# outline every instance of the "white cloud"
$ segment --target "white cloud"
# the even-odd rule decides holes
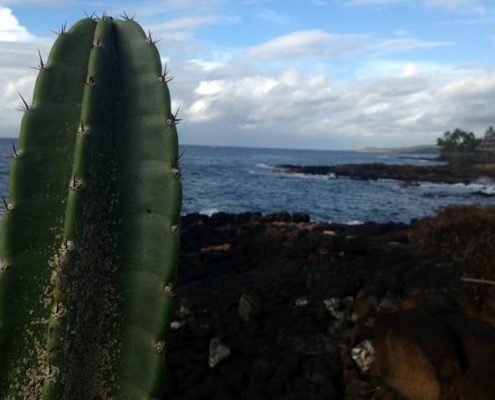
[[[286,24],[290,22],[291,21],[291,17],[290,16],[281,14],[270,9],[263,9],[257,13],[257,18],[265,20],[272,23],[279,24]]]
[[[0,86],[2,90],[0,93],[0,136],[16,136],[21,115],[17,110],[22,104],[17,92],[21,92],[29,103],[34,85],[36,72],[28,67],[35,65],[37,61],[36,47],[30,43],[8,43],[4,42],[0,44],[0,50],[2,54],[0,58]]]
[[[230,66],[233,70],[228,74],[216,73],[217,78],[207,78],[208,73],[197,68],[198,81],[189,81],[186,87],[172,88],[173,92],[183,100],[185,120],[181,130],[183,141],[206,144],[210,143],[239,144],[260,143],[264,145],[348,148],[369,145],[393,145],[431,143],[445,130],[459,127],[481,132],[490,124],[495,123],[491,105],[495,102],[495,70],[463,69],[453,66],[402,62],[389,63],[387,72],[345,83],[333,81],[325,74],[305,74],[294,68],[275,73],[236,72],[234,63]],[[188,76],[194,75],[190,70]]]
[[[222,62],[214,61],[208,61],[200,59],[193,59],[188,61],[191,61],[189,62],[199,67],[204,71],[208,72],[216,70],[225,66],[226,64]]]
[[[429,41],[406,37],[387,39],[374,38],[369,35],[359,34],[333,34],[323,30],[306,30],[293,32],[270,40],[257,46],[251,47],[247,53],[249,58],[257,60],[274,60],[299,58],[304,59],[310,58],[321,60],[348,56],[367,53],[376,55],[429,49],[455,45],[451,42],[439,41]]]
[[[321,59],[343,55],[354,51],[365,42],[369,39],[367,35],[353,34],[340,34],[342,35],[331,34],[323,30],[316,30],[310,30],[298,31],[274,38],[260,45],[252,47],[248,50],[248,56],[253,59],[275,59],[299,57],[308,57]]]
[[[492,106],[495,102],[495,70],[462,68],[418,61],[413,56],[400,60],[390,59],[394,53],[450,46],[451,42],[429,41],[411,38],[406,30],[391,38],[379,38],[363,34],[336,34],[322,30],[296,31],[246,49],[228,49],[202,43],[194,38],[194,29],[223,20],[219,14],[208,12],[157,22],[146,26],[163,38],[159,44],[164,63],[168,61],[174,80],[170,83],[174,110],[180,105],[183,119],[180,128],[181,141],[186,143],[227,144],[347,148],[368,145],[395,145],[432,142],[442,132],[457,126],[481,132],[490,124],[495,124]],[[29,101],[36,73],[28,68],[36,63],[36,48],[41,46],[42,54],[47,55],[48,41],[29,42],[0,42],[0,86],[4,89],[0,94],[0,135],[15,135],[21,114],[15,111],[20,104],[16,91],[21,91]],[[326,69],[308,68],[315,64],[328,65],[327,59],[344,59],[344,69],[349,59],[361,64],[354,72],[356,80],[341,82],[331,79]],[[176,7],[183,6],[189,0],[175,2]],[[203,1],[205,7],[219,3]],[[280,63],[274,69],[272,63]]]
[[[195,90],[196,93],[200,95],[214,95],[222,92],[224,88],[224,82],[220,80],[214,80],[212,81],[201,81],[198,86]]]
[[[368,5],[384,5],[393,4],[405,1],[403,0],[351,0],[346,3],[349,5],[365,6]]]
[[[0,94],[0,136],[12,136],[16,135],[21,115],[16,109],[20,107],[21,102],[18,95],[19,91],[29,102],[37,72],[30,68],[38,64],[37,50],[40,49],[42,54],[46,57],[51,40],[37,38],[21,25],[10,8],[0,6],[0,86],[2,90]]]
[[[13,5],[25,5],[30,4],[38,6],[60,6],[67,5],[75,2],[73,1],[75,0],[0,0],[0,6]]]
[[[379,53],[383,53],[404,52],[418,50],[431,49],[441,47],[453,46],[455,44],[452,42],[440,41],[424,41],[413,38],[396,38],[392,39],[387,39],[380,41],[373,46],[372,47],[375,52]]]
[[[413,76],[417,74],[417,69],[415,64],[413,63],[409,63],[405,65],[403,71],[403,76],[405,77],[409,77]]]
[[[156,16],[161,16],[167,13],[184,10],[187,10],[190,14],[192,9],[196,13],[205,12],[209,12],[229,0],[145,0],[143,1],[138,1],[118,3],[118,5],[108,10],[111,14],[119,15],[124,10],[129,14],[135,13],[138,18],[156,18]]]
[[[354,6],[383,6],[396,4],[400,3],[415,6],[419,3],[424,6],[430,8],[442,9],[449,11],[459,11],[478,14],[484,14],[486,10],[483,0],[409,0],[345,0],[345,5]]]
[[[149,25],[149,29],[152,30],[165,31],[190,29],[209,24],[215,23],[219,19],[212,15],[208,16],[195,16],[183,17],[175,19],[167,20],[161,23]]]
[[[23,42],[33,40],[34,38],[24,26],[20,25],[18,20],[13,14],[10,8],[0,6],[0,42]]]
[[[445,9],[450,10],[456,10],[461,9],[466,11],[470,11],[476,13],[484,13],[486,10],[483,4],[478,0],[423,0],[427,6]]]

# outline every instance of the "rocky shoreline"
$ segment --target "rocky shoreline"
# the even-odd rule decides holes
[[[382,315],[413,313],[412,318],[429,318],[433,315],[467,315],[469,308],[462,303],[469,289],[460,279],[460,270],[453,262],[439,255],[419,249],[408,238],[409,225],[369,223],[354,225],[312,223],[308,215],[282,212],[269,215],[254,213],[233,214],[217,213],[210,217],[198,214],[184,216],[182,222],[181,256],[174,315],[167,347],[167,371],[165,399],[184,400],[259,400],[406,399],[400,394],[401,384],[376,372],[377,365],[386,370],[389,360],[382,351],[388,343],[376,334],[396,325],[381,321]],[[446,383],[426,382],[432,387]]]
[[[491,170],[480,170],[475,166],[456,164],[422,166],[410,165],[396,165],[380,163],[366,163],[362,164],[356,164],[303,166],[299,165],[283,164],[274,167],[278,169],[290,173],[296,173],[312,175],[326,175],[334,177],[345,177],[355,179],[367,180],[390,179],[411,183],[412,184],[420,182],[445,183],[462,183],[467,184],[477,180],[482,176],[495,179],[495,173]]]

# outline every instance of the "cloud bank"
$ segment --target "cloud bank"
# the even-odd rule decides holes
[[[371,145],[384,146],[431,143],[445,130],[460,127],[481,133],[489,124],[495,124],[493,109],[495,102],[495,67],[462,65],[414,60],[414,51],[433,51],[440,48],[455,48],[455,42],[419,39],[402,30],[400,35],[388,37],[353,32],[337,33],[321,29],[297,30],[243,47],[229,48],[200,41],[195,33],[206,26],[225,22],[226,17],[206,5],[215,6],[219,2],[203,0],[203,12],[145,20],[144,27],[163,39],[158,44],[162,56],[176,78],[170,84],[175,109],[180,106],[183,119],[180,126],[181,142],[191,144],[202,144],[345,149]],[[16,18],[10,8],[0,6],[0,127],[0,136],[16,136],[20,120],[18,90],[29,100],[35,81],[35,71],[28,68],[37,64],[37,48],[46,57],[53,39],[35,37]],[[359,0],[360,4],[385,4],[384,0]],[[461,7],[466,1],[458,0],[441,4]],[[173,0],[176,7],[187,6],[189,0]],[[426,0],[433,6],[440,5],[440,0]],[[339,77],[339,71],[345,71],[345,78]]]

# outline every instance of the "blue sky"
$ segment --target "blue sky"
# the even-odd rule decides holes
[[[481,135],[489,124],[495,124],[495,2],[488,0],[160,0],[152,1],[0,0],[0,136],[16,137],[19,121],[17,90],[30,98],[35,80],[35,72],[28,67],[36,63],[38,47],[46,57],[55,35],[50,32],[66,20],[69,26],[87,13],[136,14],[136,20],[162,40],[158,44],[163,61],[167,62],[175,78],[170,84],[175,107],[181,106],[184,120],[180,127],[181,142],[187,144],[233,145],[273,147],[345,149],[367,146],[396,146],[432,143],[443,131],[459,127],[472,130]]]

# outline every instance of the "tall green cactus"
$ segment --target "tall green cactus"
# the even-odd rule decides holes
[[[20,132],[19,149],[14,151],[10,189],[10,203],[6,204],[0,243],[2,262],[0,269],[0,400],[150,400],[159,398],[165,365],[165,333],[170,321],[171,301],[178,255],[178,224],[181,204],[176,119],[171,110],[167,75],[163,74],[159,55],[152,39],[132,19],[116,20],[109,17],[89,18],[76,23],[70,30],[62,28],[46,63],[41,60],[32,105],[26,104]]]

